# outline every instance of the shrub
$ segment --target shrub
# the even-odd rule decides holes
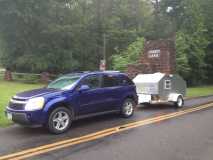
[[[113,69],[116,70],[125,71],[128,65],[129,64],[133,64],[137,63],[138,58],[139,56],[143,51],[144,45],[144,41],[145,41],[143,37],[139,38],[137,38],[137,40],[128,46],[126,50],[121,52],[122,53],[112,56],[112,61]]]

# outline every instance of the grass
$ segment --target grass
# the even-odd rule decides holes
[[[42,84],[29,84],[14,82],[9,82],[1,81],[0,79],[0,125],[1,127],[6,126],[7,126],[12,123],[11,122],[7,120],[4,114],[5,107],[6,107],[11,97],[17,93],[22,91],[29,90],[42,87]],[[205,86],[207,87],[202,87],[188,88],[187,91],[187,97],[195,97],[200,96],[213,95],[213,86]]]
[[[193,97],[202,96],[213,95],[213,86],[203,86],[205,87],[200,87],[188,88],[187,91],[187,97]]]
[[[5,107],[7,106],[8,102],[12,96],[19,92],[28,90],[38,88],[43,86],[40,84],[27,84],[15,82],[10,82],[0,81],[0,126],[6,126],[10,124],[11,122],[7,120],[4,114]]]

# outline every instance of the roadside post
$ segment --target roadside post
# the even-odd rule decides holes
[[[101,59],[99,68],[101,71],[105,71],[106,69],[106,60],[102,60]]]

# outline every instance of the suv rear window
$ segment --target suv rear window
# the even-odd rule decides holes
[[[125,76],[122,76],[120,80],[120,85],[134,85],[134,84],[131,79]]]
[[[110,75],[105,75],[103,76],[102,87],[111,87],[116,86],[120,83],[118,83],[118,78],[116,76]]]

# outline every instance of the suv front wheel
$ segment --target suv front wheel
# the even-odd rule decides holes
[[[130,117],[134,114],[134,110],[136,105],[134,101],[131,99],[129,98],[125,100],[122,107],[121,114],[122,116],[126,118]]]
[[[50,132],[55,134],[59,134],[63,133],[69,129],[71,125],[72,119],[72,114],[70,110],[64,107],[59,107],[55,109],[50,113],[48,121],[47,127]]]

